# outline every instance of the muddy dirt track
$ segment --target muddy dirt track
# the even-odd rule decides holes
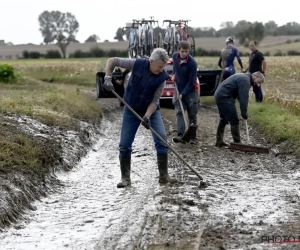
[[[158,172],[156,162],[156,157],[150,132],[142,127],[138,131],[134,145],[132,169],[132,187],[125,189],[117,189],[116,185],[120,178],[118,159],[118,145],[122,114],[122,110],[116,99],[103,99],[99,101],[104,109],[104,116],[101,126],[101,138],[75,168],[70,172],[57,174],[64,185],[55,193],[34,203],[36,210],[27,212],[22,221],[0,234],[1,249],[104,249],[147,249],[151,250],[178,249],[247,249],[251,250],[270,249],[300,249],[300,243],[270,244],[274,241],[282,243],[284,236],[289,236],[289,240],[299,240],[300,234],[299,211],[299,200],[300,164],[292,156],[280,153],[286,150],[284,145],[273,145],[273,153],[261,155],[214,148],[215,134],[218,118],[215,107],[201,105],[199,115],[198,145],[176,144],[170,140],[176,135],[174,109],[161,108],[170,144],[209,182],[209,186],[203,190],[198,188],[199,182],[196,176],[181,163],[174,155],[170,152],[170,175],[179,179],[181,183],[177,185],[158,185]],[[254,129],[250,128],[250,143],[267,145],[267,141],[261,138]],[[226,141],[232,141],[228,127],[226,133]],[[272,241],[272,235],[277,237]],[[242,128],[241,135],[245,135]]]

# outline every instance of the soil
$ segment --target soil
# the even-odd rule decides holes
[[[33,185],[38,191],[28,194],[31,210],[25,209],[23,214],[9,228],[3,228],[0,234],[1,245],[6,249],[146,249],[154,250],[163,249],[250,249],[300,249],[300,242],[283,243],[283,239],[299,240],[300,231],[299,214],[300,189],[298,184],[300,179],[300,162],[286,151],[285,144],[272,145],[265,139],[250,125],[250,142],[254,145],[273,146],[269,154],[248,153],[215,147],[215,131],[218,121],[218,115],[215,107],[201,105],[198,118],[198,145],[176,144],[171,140],[176,134],[176,118],[173,109],[162,108],[162,113],[168,135],[168,143],[192,166],[204,177],[208,184],[206,188],[199,189],[199,179],[174,155],[170,152],[170,175],[180,180],[178,185],[159,185],[158,180],[158,171],[151,133],[141,126],[138,131],[133,146],[134,150],[132,158],[132,186],[124,189],[117,189],[116,185],[120,179],[120,173],[118,161],[118,142],[123,110],[116,99],[103,99],[99,101],[103,107],[104,113],[99,131],[95,128],[89,130],[89,138],[84,143],[78,138],[78,134],[70,134],[64,145],[61,156],[67,167],[73,165],[79,160],[78,164],[70,171],[54,171],[45,188]],[[57,131],[51,131],[51,137],[65,139],[67,134],[62,135]],[[232,137],[227,127],[225,139],[229,143]],[[241,126],[241,136],[246,133]],[[23,124],[35,124],[34,120]],[[32,130],[32,134],[41,133],[36,130]],[[273,236],[277,244],[271,244]],[[52,185],[53,181],[61,185]],[[53,129],[45,127],[45,131]],[[84,158],[79,157],[86,153]]]

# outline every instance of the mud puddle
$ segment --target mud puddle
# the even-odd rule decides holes
[[[171,145],[210,183],[205,191],[198,188],[199,180],[170,153],[170,175],[177,177],[183,184],[171,186],[158,184],[158,172],[156,162],[156,157],[150,132],[142,127],[138,131],[134,145],[134,152],[132,160],[132,187],[127,189],[117,189],[116,185],[120,178],[118,159],[118,145],[122,111],[116,99],[105,99],[100,102],[105,108],[100,140],[82,161],[69,173],[59,174],[58,178],[64,183],[58,192],[35,203],[37,209],[26,214],[23,222],[0,234],[2,249],[152,249],[271,249],[300,249],[300,243],[268,244],[262,240],[264,236],[281,235],[292,235],[298,238],[299,230],[298,216],[300,191],[299,186],[300,176],[299,165],[295,159],[288,155],[260,155],[214,148],[215,130],[218,120],[216,110],[212,107],[201,106],[199,116],[198,145],[183,144],[175,144],[170,140],[176,133],[174,109],[161,109]],[[251,143],[266,145],[266,141],[252,129],[250,134]],[[228,127],[226,133],[226,141],[231,139]]]

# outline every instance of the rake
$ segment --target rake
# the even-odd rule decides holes
[[[230,143],[230,146],[229,144],[228,149],[238,150],[247,152],[264,153],[268,154],[269,153],[269,149],[268,147],[264,147],[249,145],[249,133],[247,120],[245,120],[246,136],[247,140],[247,144],[237,143]]]

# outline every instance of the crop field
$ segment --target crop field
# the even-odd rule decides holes
[[[98,59],[79,59],[57,60],[17,60],[3,61],[3,63],[8,63],[14,66],[17,73],[20,73],[20,75],[48,82],[73,83],[83,85],[95,85],[95,75],[97,71],[104,71],[107,58],[100,58]],[[267,64],[266,81],[263,85],[263,89],[266,95],[271,97],[278,96],[285,99],[300,99],[300,61],[298,56],[293,57],[266,57]],[[214,57],[196,57],[200,70],[218,69],[217,63],[219,58]],[[245,68],[248,64],[248,58],[244,57],[242,60]],[[236,69],[239,70],[239,65],[236,63]]]

